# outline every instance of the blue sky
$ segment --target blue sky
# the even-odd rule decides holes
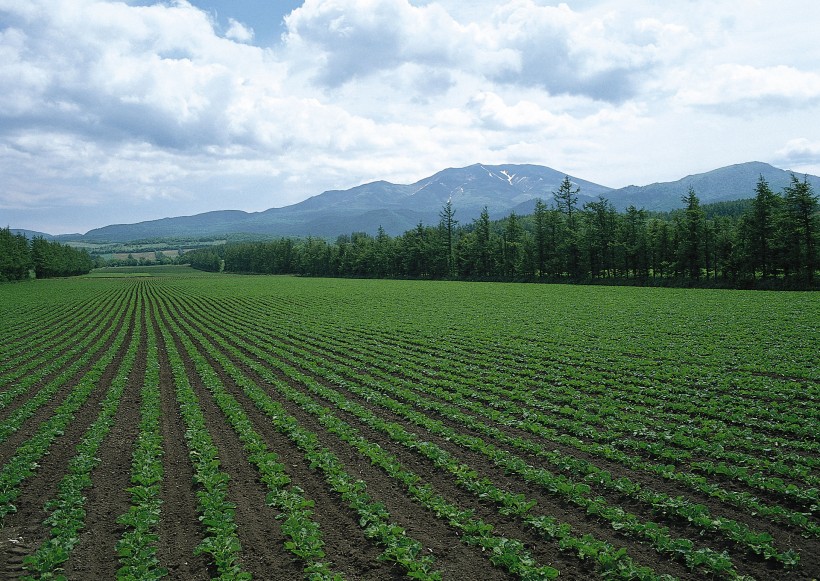
[[[213,15],[219,27],[223,30],[228,30],[230,26],[230,19],[243,23],[253,28],[254,34],[254,43],[263,46],[270,46],[278,44],[281,36],[285,31],[284,20],[285,16],[302,5],[302,1],[282,0],[224,0],[220,1],[204,0],[191,1],[191,4]],[[149,4],[154,2],[145,2]]]
[[[692,0],[672,3],[649,0],[586,0],[561,3],[544,0],[366,0],[246,1],[0,0],[0,224],[52,233],[84,232],[94,227],[225,209],[256,211],[291,204],[328,189],[344,188],[379,179],[408,184],[445,168],[479,163],[535,163],[611,187],[674,180],[734,163],[762,161],[801,173],[820,174],[820,21],[814,0]]]

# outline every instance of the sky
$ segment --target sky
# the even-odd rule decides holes
[[[667,181],[737,163],[761,161],[799,173],[820,174],[820,21],[815,0],[678,0],[583,0],[560,3],[543,0],[250,0],[132,1],[72,0],[0,0],[0,225],[56,234],[83,232],[97,227],[226,209],[258,211],[292,204],[329,189],[345,189],[378,179],[409,184],[450,166],[533,163],[613,188]]]

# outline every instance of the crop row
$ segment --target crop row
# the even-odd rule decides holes
[[[59,483],[56,497],[46,502],[45,509],[49,515],[44,523],[51,528],[49,538],[39,546],[35,553],[24,560],[24,568],[42,578],[50,578],[61,569],[79,539],[79,533],[85,524],[85,500],[84,491],[92,485],[91,472],[101,462],[97,455],[100,446],[112,427],[128,378],[134,366],[141,333],[142,318],[135,315],[128,347],[118,366],[117,372],[100,405],[101,410],[97,418],[88,429],[76,448],[76,454],[69,462],[66,474]],[[139,311],[141,307],[141,298],[137,295],[134,310]]]
[[[177,326],[163,309],[163,316],[183,345],[187,356],[193,363],[202,381],[212,394],[217,404],[242,442],[250,462],[255,466],[268,489],[267,502],[281,511],[282,530],[290,539],[284,547],[306,563],[304,570],[306,578],[340,580],[341,576],[333,572],[328,563],[323,561],[325,554],[323,549],[324,543],[319,525],[313,519],[313,501],[305,498],[300,489],[293,485],[276,453],[267,446],[262,438],[254,429],[247,415],[238,403],[222,386],[217,375],[197,351],[188,337],[180,333]]]
[[[629,455],[612,445],[618,440],[606,429],[590,430],[584,420],[590,419],[582,409],[571,409],[574,421],[560,419],[560,410],[519,392],[502,389],[495,385],[464,387],[465,382],[452,381],[447,370],[437,374],[435,381],[431,380],[429,369],[422,364],[416,365],[404,359],[400,375],[407,378],[405,385],[412,387],[425,386],[425,396],[433,395],[444,401],[457,401],[464,407],[504,425],[516,427],[565,445],[616,461],[630,468],[651,472],[661,477],[683,483],[698,491],[746,509],[804,527],[816,535],[818,530],[803,513],[777,506],[769,506],[748,494],[727,490],[707,482],[705,478],[679,469],[669,463],[657,463]],[[386,378],[400,374],[389,367],[379,370],[385,360],[393,360],[396,354],[379,356],[378,346],[366,352],[349,347],[340,355],[328,350],[328,340],[319,340],[315,338],[305,341],[315,349],[324,349],[323,357],[344,361],[355,360],[367,365],[371,372]],[[803,493],[800,489],[771,478],[765,480],[757,478],[760,487],[772,492],[783,492],[799,499]],[[814,492],[810,490],[804,496],[809,503],[814,502]],[[755,482],[748,474],[743,478],[736,474],[736,479]],[[459,399],[458,392],[464,397]]]
[[[4,346],[4,352],[0,357],[0,382],[9,383],[27,375],[33,370],[39,370],[42,362],[53,360],[69,344],[79,342],[89,333],[99,327],[106,318],[111,316],[112,312],[119,310],[117,305],[126,293],[120,291],[109,293],[95,301],[90,301],[74,309],[58,311],[55,317],[44,320],[35,319],[27,322],[29,333],[10,336]],[[47,333],[42,332],[47,329]]]
[[[160,538],[158,529],[161,509],[160,487],[164,477],[162,464],[163,446],[160,424],[162,412],[159,384],[159,357],[156,333],[150,321],[142,325],[144,330],[146,343],[146,369],[141,394],[139,434],[134,444],[129,492],[131,501],[128,511],[118,517],[117,522],[125,527],[116,547],[120,564],[117,575],[121,579],[157,580],[167,575],[167,569],[161,566],[157,557],[157,548]],[[144,319],[147,308],[143,302],[142,315]]]
[[[564,401],[581,400],[591,416],[599,415],[598,424],[609,424],[625,410],[641,416],[642,422],[654,422],[636,434],[626,428],[621,433],[635,435],[656,435],[664,439],[667,446],[698,439],[697,425],[703,423],[698,445],[709,447],[710,442],[728,442],[743,447],[750,447],[749,442],[761,440],[771,453],[777,453],[779,444],[811,445],[811,440],[789,441],[779,437],[768,440],[761,430],[753,431],[747,425],[755,420],[745,415],[741,422],[743,431],[731,431],[717,414],[726,402],[714,397],[711,390],[674,387],[681,379],[661,381],[647,373],[637,377],[625,376],[620,361],[610,361],[610,369],[586,366],[583,355],[576,359],[572,353],[559,356],[534,352],[531,345],[516,345],[513,351],[507,353],[508,348],[464,338],[453,341],[439,338],[431,345],[418,339],[396,338],[395,334],[388,335],[372,331],[358,332],[351,330],[350,341],[375,344],[385,347],[397,342],[405,355],[420,350],[420,356],[431,361],[443,360],[447,369],[469,369],[469,375],[481,374],[483,381],[491,383],[513,384],[538,397],[564,397]],[[749,412],[747,398],[736,398],[737,407]],[[617,408],[609,399],[613,389],[618,393]],[[440,375],[440,366],[433,363],[434,374]],[[668,425],[678,426],[677,432],[668,432]],[[696,403],[706,397],[710,405]],[[751,445],[757,453],[766,448]],[[815,443],[810,449],[820,451]],[[546,383],[550,388],[539,391]]]
[[[405,529],[393,522],[384,506],[374,501],[367,492],[365,482],[349,475],[337,457],[327,449],[320,446],[316,434],[305,429],[275,401],[270,399],[259,388],[237,374],[237,370],[231,364],[225,364],[226,370],[233,373],[235,378],[260,410],[267,414],[277,429],[291,439],[297,447],[303,451],[311,466],[319,469],[332,489],[357,512],[366,536],[375,540],[385,548],[381,558],[398,563],[413,578],[436,580],[441,576],[434,570],[432,557],[421,555],[421,544],[406,534]],[[217,403],[243,419],[244,431],[239,437],[245,439],[250,430],[244,414],[230,395],[225,391],[218,378],[206,365],[202,357],[196,353],[190,340],[181,339],[189,348],[188,352],[196,361],[207,387],[217,395]],[[292,548],[299,552],[306,551],[308,547],[295,544]],[[308,568],[324,564],[309,564]],[[178,330],[176,323],[170,323]],[[183,337],[181,331],[178,336]]]
[[[532,340],[502,345],[459,334],[455,340],[439,336],[427,339],[416,330],[412,338],[401,340],[421,345],[434,361],[438,352],[446,369],[467,367],[472,378],[480,374],[484,383],[524,383],[527,397],[563,398],[563,403],[556,402],[557,410],[573,422],[573,409],[583,402],[588,421],[598,415],[596,427],[605,426],[614,434],[616,443],[628,435],[633,445],[649,454],[655,453],[683,459],[691,452],[674,450],[679,444],[706,453],[723,454],[725,443],[752,449],[755,456],[726,453],[723,458],[767,462],[758,458],[765,453],[782,457],[781,448],[793,446],[819,452],[820,447],[814,440],[811,426],[817,423],[797,418],[790,421],[789,426],[799,426],[801,437],[786,439],[779,435],[765,437],[765,426],[748,413],[733,416],[727,413],[725,402],[714,398],[714,387],[691,389],[685,381],[677,378],[657,380],[655,367],[626,377],[622,367],[629,363],[629,357],[592,366],[588,361],[597,348],[586,352],[559,351],[543,348],[540,342],[533,349]],[[359,332],[354,327],[338,338],[343,343],[347,334],[349,342],[368,341],[368,334],[373,336],[372,342],[382,346],[396,340],[396,335],[372,330]],[[784,429],[783,419],[787,414],[773,414],[765,401],[751,411],[747,398],[736,398],[738,410],[756,413],[760,411],[778,419],[779,423],[763,422],[776,431]],[[813,467],[817,460],[787,455],[784,460],[795,460],[799,465],[789,466],[777,461],[768,463],[770,468],[785,475],[805,473],[804,461]],[[626,411],[640,419],[621,430],[612,430],[611,426]],[[276,318],[286,318],[286,314],[259,304],[257,310],[272,312]],[[652,437],[660,440],[656,445],[635,441],[639,438]],[[413,352],[402,346],[402,362]],[[614,389],[618,395],[617,401],[608,402]],[[802,406],[816,415],[817,406]],[[737,418],[726,425],[725,415]],[[669,425],[677,426],[675,433],[667,431]],[[697,404],[707,397],[710,405]],[[644,425],[655,417],[654,425]]]
[[[270,383],[285,392],[285,396],[300,405],[306,411],[318,417],[329,430],[367,456],[371,461],[407,487],[410,494],[419,502],[433,511],[463,533],[462,539],[469,544],[477,544],[487,551],[492,562],[504,567],[525,579],[542,579],[557,576],[557,570],[546,566],[538,566],[519,541],[493,534],[493,527],[474,516],[471,512],[462,510],[446,500],[433,489],[431,485],[423,482],[420,477],[403,467],[398,460],[358,435],[355,429],[335,418],[331,410],[317,405],[312,399],[300,396],[248,358],[244,358],[245,362],[264,374]],[[218,359],[233,378],[248,394],[255,401],[265,404],[265,408],[274,412],[275,423],[283,410],[260,389],[241,375],[228,358],[214,349],[206,347],[210,355]],[[214,329],[208,327],[209,336],[224,346],[224,341],[214,337]],[[204,341],[202,334],[188,326],[189,332]],[[421,547],[417,545],[412,554],[417,554]],[[232,352],[234,357],[240,356],[237,352]]]
[[[402,357],[401,370],[389,368],[390,374],[407,376],[409,380],[403,383],[408,386],[428,386],[436,391],[427,393],[450,401],[459,391],[464,395],[463,404],[473,411],[486,415],[492,410],[493,419],[507,425],[513,425],[596,455],[602,454],[631,468],[638,468],[694,487],[701,492],[738,504],[742,507],[774,516],[804,527],[816,534],[818,528],[810,523],[804,514],[775,506],[770,509],[747,493],[730,492],[707,482],[703,477],[679,470],[667,463],[659,464],[631,457],[611,445],[617,438],[605,430],[588,428],[589,417],[583,409],[572,408],[573,420],[560,420],[560,409],[544,404],[542,399],[534,399],[531,393],[498,388],[495,383],[469,386],[468,378],[462,376],[462,381],[454,381],[448,370],[426,366],[422,362],[414,366],[412,360]],[[384,366],[384,361],[395,361],[399,355],[394,351],[384,352],[381,346],[361,342],[370,348],[367,353],[341,338],[325,339],[324,345],[331,341],[338,349],[340,343],[345,346],[344,352],[336,356],[325,350],[322,357],[333,357],[337,360],[358,360],[372,371]],[[771,491],[783,491],[799,498],[800,490],[773,479],[764,482]],[[811,502],[816,491],[809,490],[806,499]],[[314,333],[313,346],[318,345]],[[578,437],[595,442],[585,442]],[[430,377],[435,374],[435,383]],[[310,338],[300,340],[311,342]]]
[[[688,504],[677,499],[665,498],[661,495],[649,491],[641,492],[640,487],[633,483],[625,483],[621,480],[614,484],[613,489],[628,490],[664,512],[672,511],[688,521],[698,523],[710,530],[721,530],[729,538],[746,545],[751,550],[769,558],[774,558],[782,562],[786,565],[793,565],[796,561],[797,556],[793,551],[778,552],[771,544],[771,537],[763,533],[755,533],[743,525],[726,518],[714,518],[700,505]],[[598,470],[586,463],[576,463],[575,470],[585,470],[584,475],[592,481],[601,479],[602,471]],[[287,353],[275,353],[268,344],[265,348],[281,357],[293,356],[293,348],[289,345]],[[450,409],[446,409],[441,413],[446,417],[458,412]],[[558,464],[566,464],[569,459],[553,459]],[[414,402],[418,405],[424,405],[424,399]],[[327,375],[327,371],[317,371],[317,373]],[[490,434],[495,437],[499,436],[498,432]],[[602,478],[606,483],[606,473]],[[372,401],[371,397],[367,398]]]
[[[789,441],[779,437],[769,438],[759,430],[754,431],[745,424],[752,418],[745,418],[743,426],[729,426],[719,418],[709,418],[705,408],[694,409],[688,400],[699,400],[709,396],[711,407],[720,408],[724,402],[713,397],[714,387],[690,389],[685,384],[676,390],[675,385],[682,383],[681,379],[658,378],[654,369],[637,376],[625,374],[621,360],[609,359],[609,368],[589,367],[583,359],[575,360],[573,354],[562,356],[561,361],[554,355],[534,353],[531,345],[516,345],[514,352],[490,343],[472,341],[468,338],[452,342],[439,339],[432,345],[420,339],[370,331],[350,332],[349,342],[390,348],[391,344],[398,346],[404,354],[417,354],[425,359],[444,361],[448,369],[467,369],[472,376],[479,372],[486,382],[508,384],[512,382],[533,393],[546,382],[559,396],[565,391],[568,397],[581,398],[590,413],[595,412],[604,423],[616,418],[624,409],[641,415],[644,422],[657,418],[656,425],[644,428],[643,432],[655,433],[669,443],[699,439],[698,445],[708,446],[710,442],[727,443],[757,452],[779,453],[778,445],[797,445],[820,452],[820,447],[810,441]],[[606,396],[614,390],[618,392],[618,407],[614,408]],[[777,395],[767,385],[765,406]],[[746,397],[739,397],[736,389],[731,392],[736,400],[745,402],[739,407],[747,408]],[[785,399],[792,401],[795,396],[811,397],[801,385],[800,392]],[[806,412],[816,417],[818,412],[805,405]],[[669,425],[676,426],[676,432],[669,432]],[[763,445],[757,446],[753,443],[759,440]]]
[[[599,441],[611,442],[619,447],[626,447],[648,456],[677,463],[686,462],[695,451],[699,456],[713,457],[720,461],[719,466],[727,466],[725,459],[742,464],[744,469],[728,467],[723,473],[765,490],[781,490],[786,494],[800,496],[800,492],[773,478],[750,472],[750,468],[769,469],[778,474],[815,485],[819,480],[809,473],[818,464],[816,459],[792,454],[773,461],[743,453],[728,451],[719,443],[712,443],[703,438],[694,438],[680,432],[670,433],[667,428],[651,429],[646,426],[647,407],[651,402],[639,409],[611,402],[605,415],[595,410],[606,406],[607,394],[601,392],[593,405],[579,406],[579,394],[577,389],[560,386],[542,387],[525,385],[499,377],[485,376],[477,387],[477,396],[488,390],[505,393],[505,397],[526,402],[557,418],[566,417],[567,423],[577,425]],[[432,358],[421,357],[415,366],[412,359],[403,357],[401,372],[418,379],[440,383],[470,383],[476,380],[467,372],[458,373],[459,365],[454,362],[439,362]],[[393,361],[397,351],[385,348],[383,339],[371,347],[367,338],[358,337],[361,347],[346,344],[350,350],[361,352],[367,347],[367,353],[379,355],[381,361]],[[695,465],[700,471],[709,472],[707,461]],[[806,496],[807,501],[814,502],[817,491],[811,491]],[[777,450],[779,445],[769,443],[765,451]],[[672,423],[672,418],[664,418],[659,427]],[[645,442],[640,439],[650,436],[656,441]],[[715,439],[725,441],[729,434]],[[407,367],[415,367],[415,372],[408,372]],[[472,361],[480,360],[480,354]]]
[[[774,403],[774,407],[761,406],[755,411],[770,419],[782,422],[784,418],[807,413],[817,418],[817,406],[794,407],[790,405],[789,390],[794,396],[806,391],[801,383],[794,381],[781,383],[786,393],[782,397],[774,396],[768,386],[769,378],[746,372],[742,374],[743,380],[739,382],[736,368],[729,374],[725,368],[715,368],[708,378],[708,383],[703,383],[704,361],[688,364],[682,362],[679,355],[659,359],[642,356],[626,356],[617,352],[617,348],[600,341],[584,341],[584,334],[575,334],[570,341],[542,333],[523,336],[506,336],[503,345],[496,340],[492,329],[480,329],[473,333],[463,333],[459,327],[450,333],[432,336],[420,331],[411,321],[408,328],[400,326],[398,331],[420,342],[427,341],[433,346],[446,347],[451,337],[456,345],[474,344],[478,349],[467,358],[490,348],[494,358],[505,353],[518,360],[519,364],[526,361],[525,370],[541,361],[549,361],[560,376],[570,380],[578,373],[596,372],[599,377],[610,377],[620,382],[640,384],[643,396],[675,397],[688,395],[696,398],[707,391],[714,400],[720,400],[721,408],[742,415],[747,409],[744,404],[750,399],[745,387],[758,381],[764,383],[755,393],[762,397],[764,403]],[[349,330],[364,329],[373,330],[370,326],[356,324]],[[793,429],[806,428],[797,422],[789,421]],[[674,361],[674,365],[663,365],[664,359]],[[504,369],[522,369],[502,365],[498,366]],[[447,359],[455,354],[447,349]],[[809,391],[806,395],[810,398],[815,397]],[[481,323],[471,319],[472,325]],[[651,345],[651,335],[646,338]]]
[[[22,566],[34,578],[56,578],[91,561],[123,579],[159,579],[188,573],[247,580],[270,563],[287,563],[295,576],[318,581],[358,578],[362,555],[384,562],[382,571],[433,581],[451,577],[465,558],[484,561],[489,577],[534,579],[589,577],[670,581],[675,578],[794,579],[817,576],[819,452],[816,381],[799,341],[802,326],[783,330],[782,344],[798,349],[791,365],[774,365],[759,344],[741,352],[749,338],[733,331],[711,352],[708,343],[723,335],[723,328],[695,329],[679,321],[654,331],[618,315],[621,299],[635,290],[603,297],[602,308],[615,318],[602,318],[546,287],[502,287],[225,276],[66,280],[37,286],[17,305],[0,307],[9,322],[0,332],[0,413],[6,408],[0,434],[6,464],[0,467],[0,518],[35,540]],[[88,545],[102,514],[112,515],[107,526],[117,530],[103,552]],[[749,336],[768,337],[789,315],[772,322],[758,313],[762,327]],[[111,458],[124,442],[111,442],[115,434],[134,434],[126,457]],[[543,296],[555,297],[555,312],[533,311]],[[252,542],[263,529],[278,540],[261,547]],[[101,496],[88,491],[114,481],[121,485]],[[21,518],[44,503],[45,520]],[[358,541],[365,541],[361,554],[341,555]],[[194,475],[189,486],[169,470]],[[678,304],[669,311],[696,321]],[[119,476],[100,463],[114,460]],[[732,317],[710,310],[728,326]],[[0,288],[4,297],[23,287]],[[35,499],[32,490],[52,491]]]
[[[691,542],[687,542],[682,545],[688,548],[690,553],[695,556],[689,558],[689,562],[694,565],[708,562],[712,562],[715,569],[723,568],[727,570],[732,569],[730,565],[727,569],[726,564],[719,564],[726,559],[715,554],[711,554],[706,550],[700,551],[692,549]],[[288,355],[276,350],[276,347],[266,343],[263,349],[256,354],[260,356],[265,353],[276,355],[280,357]],[[622,510],[618,513],[621,523],[626,522],[624,519],[629,517]],[[659,533],[663,537],[663,530],[655,526],[652,532],[657,536]],[[675,547],[674,542],[668,552],[673,553],[680,550],[680,547]],[[549,478],[549,475],[543,472],[536,473],[536,477]],[[332,377],[325,369],[324,371],[315,371],[324,375],[326,377]],[[567,489],[571,495],[576,490],[571,485]],[[454,433],[447,434],[447,439],[450,440],[454,438]],[[370,401],[374,401],[372,394],[365,396]],[[337,406],[341,406],[340,402],[337,400],[332,402]],[[605,512],[605,508],[598,506],[599,512]],[[278,357],[274,357],[272,361],[282,361]],[[496,458],[501,458],[502,454],[496,454]],[[245,327],[244,335],[247,335],[247,327]],[[293,352],[290,348],[289,352],[293,357]],[[665,546],[670,547],[669,543],[666,541]],[[301,381],[304,383],[305,379],[302,377]],[[490,448],[485,446],[485,451]],[[512,464],[507,464],[508,469]],[[250,360],[248,364],[254,364]],[[660,546],[662,542],[656,543]],[[620,524],[618,528],[623,528]],[[315,388],[315,382],[312,387]],[[290,372],[293,373],[292,367]],[[291,378],[296,380],[296,377]],[[278,365],[282,365],[280,362]]]
[[[14,500],[19,496],[21,483],[35,472],[39,465],[40,459],[45,455],[56,438],[61,435],[74,418],[74,414],[80,409],[96,388],[107,367],[115,361],[130,331],[128,325],[120,325],[112,344],[80,379],[65,399],[54,411],[51,416],[36,429],[33,435],[18,447],[13,455],[0,470],[0,523],[7,514],[16,511]],[[15,420],[8,420],[7,425],[11,426],[11,431],[18,430],[24,419],[32,415],[33,411],[14,416]],[[129,321],[134,317],[134,301],[129,300],[122,315],[124,320]],[[37,404],[42,404],[55,390],[49,390],[47,385],[38,394],[45,392],[50,394]]]
[[[161,338],[171,367],[178,407],[186,428],[185,437],[189,452],[189,457],[194,469],[194,481],[198,487],[197,491],[199,518],[205,529],[205,538],[195,550],[195,554],[209,554],[221,580],[230,580],[250,579],[250,575],[242,569],[239,560],[241,549],[234,518],[235,504],[228,499],[228,474],[221,470],[218,451],[211,438],[197,397],[191,385],[183,360],[176,347],[169,329],[160,323]],[[152,303],[152,312],[154,319],[158,319],[157,304]]]
[[[20,379],[13,375],[4,380],[11,386],[0,394],[0,409],[5,409],[18,397],[22,396],[49,376],[53,375],[51,381],[31,400],[21,407],[0,431],[0,442],[6,439],[11,431],[22,422],[19,418],[27,418],[41,405],[48,401],[59,388],[74,377],[82,368],[98,354],[114,330],[113,322],[117,317],[126,298],[122,297],[109,311],[100,311],[100,316],[92,319],[88,324],[97,330],[78,340],[66,351],[59,355],[46,351],[34,359],[33,363],[40,367],[34,372],[29,372]],[[32,344],[29,348],[30,352],[39,353],[41,349],[34,349]]]

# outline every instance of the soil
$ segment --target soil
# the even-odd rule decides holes
[[[101,402],[116,373],[127,347],[132,332],[129,324],[128,336],[121,346],[118,354],[104,372],[97,385],[62,434],[53,441],[46,455],[41,458],[35,473],[21,483],[19,496],[15,502],[16,511],[6,516],[3,522],[2,544],[0,544],[0,568],[10,579],[23,575],[22,563],[24,556],[33,553],[48,536],[51,529],[43,523],[48,515],[44,506],[47,500],[55,497],[60,479],[66,474],[68,463],[75,454],[76,445],[99,414]],[[41,422],[46,420],[59,403],[52,401],[39,409],[13,437],[6,441],[0,449],[4,461],[12,456],[18,445],[35,433]],[[123,316],[118,323],[108,347],[114,342],[113,338],[125,322]],[[62,390],[67,395],[71,388],[65,386]],[[86,366],[87,370],[94,364],[93,360]],[[80,381],[79,376],[71,385],[75,385]]]
[[[327,562],[347,580],[383,581],[407,578],[399,566],[379,558],[385,548],[366,536],[355,509],[329,487],[324,474],[307,460],[303,451],[254,404],[228,372],[235,370],[262,389],[339,460],[347,474],[363,481],[371,500],[383,504],[393,521],[420,543],[446,581],[511,580],[517,576],[491,562],[487,552],[466,542],[459,529],[415,500],[404,486],[326,428],[321,420],[286,397],[282,385],[306,395],[388,453],[450,503],[492,525],[494,534],[520,540],[537,563],[558,568],[562,579],[601,579],[593,561],[561,549],[558,542],[541,537],[520,518],[502,514],[495,503],[477,496],[426,457],[316,395],[303,383],[286,377],[273,354],[263,358],[250,348],[260,336],[292,353],[286,362],[311,379],[424,440],[435,444],[503,489],[537,501],[530,514],[551,516],[570,525],[574,536],[588,535],[625,549],[634,562],[686,581],[704,578],[702,571],[691,572],[684,563],[657,552],[647,542],[625,535],[554,493],[503,470],[484,455],[434,433],[368,399],[351,387],[376,381],[408,387],[415,381],[391,360],[371,367],[351,357],[356,339],[333,341],[325,333],[291,325],[267,328],[254,320],[275,302],[256,304],[237,299],[221,301],[207,296],[180,296],[169,282],[122,279],[131,294],[140,293],[148,306],[135,315],[154,330],[158,340],[164,477],[160,487],[161,509],[157,558],[170,579],[205,580],[218,574],[207,556],[195,554],[206,533],[200,521],[196,486],[168,353],[179,352],[218,454],[221,470],[229,476],[228,497],[236,506],[234,517],[241,547],[240,566],[256,579],[288,580],[303,578],[304,563],[286,548],[280,511],[266,502],[267,489],[243,446],[185,348],[185,337],[242,408],[269,451],[276,453],[295,487],[314,504],[312,517],[320,527]],[[653,512],[652,507],[593,484],[591,493],[646,520],[668,527],[672,536],[691,539],[697,545],[729,553],[739,573],[763,580],[809,581],[820,576],[820,545],[816,538],[803,538],[798,528],[755,515],[647,472],[637,471],[491,420],[462,406],[458,410],[499,431],[595,464],[616,477],[627,476],[643,487],[703,504],[712,512],[772,535],[778,548],[794,548],[802,560],[790,571],[714,534],[705,533],[681,519]],[[98,452],[99,463],[91,473],[92,485],[85,490],[84,526],[63,570],[68,579],[114,579],[119,565],[116,546],[125,529],[116,519],[129,510],[133,446],[139,434],[141,391],[148,363],[146,331],[141,332],[136,359],[112,425]],[[22,482],[16,510],[5,518],[0,529],[0,579],[17,579],[25,573],[22,563],[50,534],[44,506],[54,495],[78,443],[99,412],[99,403],[112,383],[135,326],[118,313],[109,324],[128,329],[129,336],[92,393],[63,434],[56,438],[34,474]],[[0,463],[5,463],[42,422],[47,420],[103,353],[85,354],[89,362],[5,442],[0,443]],[[351,363],[350,369],[336,371],[345,381],[331,381],[320,371],[311,371],[296,349],[322,360]],[[574,478],[536,455],[494,441],[497,448],[520,457],[530,465]],[[397,336],[390,347],[416,363],[426,350]],[[489,439],[445,415],[425,411],[429,417],[462,434]],[[105,328],[88,329],[71,337],[71,324],[65,328],[65,343],[50,348],[55,358],[66,352],[69,343]],[[31,397],[34,391],[17,398],[0,416],[5,418]],[[231,361],[232,368],[224,368],[207,350],[213,349]],[[59,374],[46,374],[35,387],[47,387]],[[55,311],[43,320],[55,325],[61,321]],[[381,340],[389,341],[389,332],[374,330]],[[269,371],[280,383],[271,383],[262,376]],[[161,304],[169,315],[159,314],[152,306]],[[167,344],[159,329],[171,331]],[[463,357],[478,346],[465,345]],[[198,329],[201,336],[188,331],[186,325]],[[236,324],[243,333],[229,331]]]

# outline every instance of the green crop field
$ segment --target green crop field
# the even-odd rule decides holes
[[[815,579],[820,576],[820,343],[820,294],[803,293],[416,281],[322,279],[205,274],[179,266],[93,272],[89,277],[0,284],[0,578],[97,579],[458,579]]]

